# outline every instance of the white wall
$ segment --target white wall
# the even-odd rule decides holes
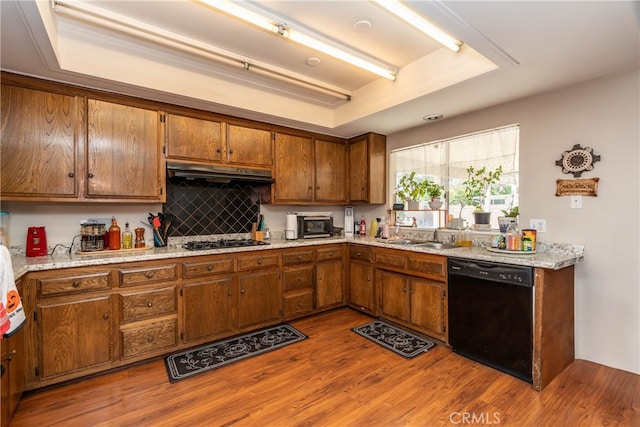
[[[547,219],[547,232],[538,235],[540,241],[585,244],[585,261],[577,265],[575,293],[576,357],[640,374],[640,234],[639,230],[640,168],[640,74],[637,69],[631,72],[607,77],[519,100],[388,136],[388,150],[515,123],[520,123],[520,201],[521,223],[528,224],[530,218]],[[583,173],[582,178],[600,177],[597,197],[583,197],[583,209],[570,209],[569,197],[555,197],[556,179],[573,179],[573,175],[565,175],[555,163],[563,152],[575,144],[591,148],[603,158],[595,166],[593,171]]]

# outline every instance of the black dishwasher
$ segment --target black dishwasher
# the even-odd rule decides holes
[[[454,352],[514,376],[531,383],[532,379],[533,321],[533,269],[529,267],[453,258],[448,259],[448,286],[449,342]]]

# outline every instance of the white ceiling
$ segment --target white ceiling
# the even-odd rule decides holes
[[[287,19],[291,26],[301,26],[369,55],[399,70],[396,82],[389,81],[235,20],[197,2],[185,0],[145,1],[98,1],[84,2],[137,21],[239,54],[249,62],[264,63],[344,89],[353,95],[348,102],[263,76],[111,30],[91,26],[53,12],[49,1],[1,1],[1,66],[3,70],[149,98],[172,103],[346,137],[370,131],[388,134],[424,124],[423,115],[443,114],[445,118],[585,80],[638,67],[640,50],[637,1],[532,2],[514,1],[408,2],[413,8],[465,43],[457,54],[399,22],[375,5],[365,0],[347,1],[282,1],[260,0],[252,3]],[[356,31],[353,24],[366,19],[372,26],[367,32]],[[306,62],[311,56],[320,59],[320,65],[311,68]]]

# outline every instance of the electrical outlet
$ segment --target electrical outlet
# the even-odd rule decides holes
[[[542,219],[530,219],[530,228],[537,230],[537,232],[545,232],[546,230],[546,220]]]

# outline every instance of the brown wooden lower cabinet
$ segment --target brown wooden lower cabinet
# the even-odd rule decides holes
[[[232,311],[235,305],[236,295],[233,277],[222,275],[194,280],[183,283],[183,338],[185,342],[190,343],[208,338],[212,340],[233,330],[233,324]]]
[[[10,337],[0,340],[0,363],[2,366],[2,375],[0,379],[0,425],[5,426],[9,425],[12,416],[25,388],[25,331],[23,327]]]
[[[32,272],[23,277],[21,294],[28,320],[22,332],[24,336],[24,377],[26,391],[100,372],[302,316],[346,305],[374,316],[379,316],[447,342],[447,282],[446,257],[388,248],[380,248],[357,244],[328,244],[304,248],[249,251],[237,254],[195,255],[173,260],[144,261],[111,265]],[[574,267],[558,270],[536,269],[536,287],[534,341],[534,388],[540,390],[573,360],[573,287]],[[3,376],[3,417],[7,410],[4,404],[6,390],[20,390],[23,386],[7,387]],[[2,341],[3,365],[12,340]],[[10,366],[15,373],[23,367],[12,362]]]

